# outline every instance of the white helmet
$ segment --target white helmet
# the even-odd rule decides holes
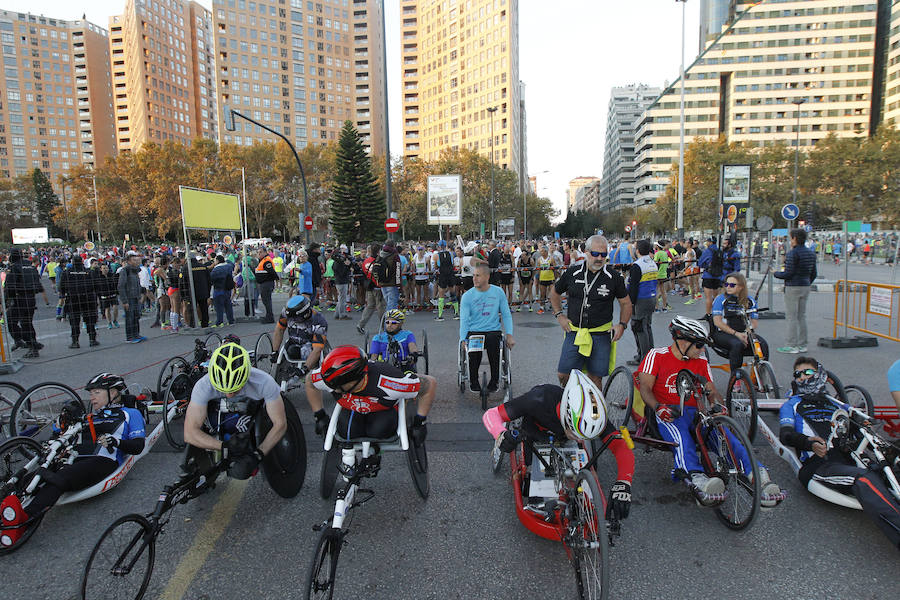
[[[573,369],[563,392],[563,396],[560,405],[560,418],[562,425],[579,439],[593,439],[599,436],[605,428],[607,421],[605,400],[601,391],[582,371]]]
[[[691,341],[701,341],[708,342],[709,338],[709,329],[707,324],[703,321],[691,318],[684,317],[679,315],[672,320],[669,326],[669,331],[674,339],[685,339]]]

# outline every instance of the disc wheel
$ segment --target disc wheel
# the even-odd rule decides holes
[[[8,426],[10,415],[18,399],[24,391],[24,388],[19,384],[11,382],[0,382],[0,442],[6,439],[9,430]]]
[[[738,369],[730,374],[725,400],[728,413],[738,424],[743,430],[750,441],[755,439],[758,425],[757,421],[758,409],[754,389],[749,377],[743,369]]]
[[[425,363],[425,374],[429,374],[430,368],[429,352],[427,331],[422,330],[422,355],[424,359]]]
[[[157,398],[162,398],[166,388],[176,375],[184,373],[185,374],[189,373],[190,369],[189,363],[182,356],[177,356],[169,359],[164,363],[158,375],[156,393],[157,391]]]
[[[320,495],[323,499],[327,499],[331,498],[336,486],[338,475],[338,466],[341,460],[341,448],[333,444],[331,449],[323,453],[320,471],[320,482],[319,491]]]
[[[843,387],[847,399],[846,403],[872,417],[874,416],[874,403],[868,391],[860,385],[850,384]]]
[[[299,493],[305,480],[307,464],[307,449],[305,436],[299,416],[292,402],[285,398],[284,406],[287,428],[285,433],[263,460],[262,469],[268,483],[275,493],[284,498],[293,498]],[[258,415],[256,432],[257,444],[262,442],[272,425],[267,414],[263,408]]]
[[[155,538],[152,527],[145,517],[135,514],[131,514],[119,518],[104,532],[93,549],[84,570],[81,585],[81,599],[92,600],[99,598],[127,598],[142,599],[147,589],[155,561]]]
[[[710,459],[716,462],[708,476],[719,476],[725,484],[727,497],[724,502],[716,506],[716,514],[726,527],[736,530],[744,529],[752,523],[759,510],[760,504],[760,475],[759,468],[752,445],[741,426],[731,417],[719,415],[712,418],[706,436],[707,447],[710,452]]]
[[[220,335],[216,332],[212,332],[205,337],[204,344],[208,353],[211,357],[212,352],[222,344],[222,339]]]
[[[273,364],[271,358],[273,347],[270,333],[264,333],[259,336],[256,342],[254,349],[253,366],[269,374],[272,374]]]
[[[341,548],[343,544],[343,533],[339,528],[327,527],[321,531],[308,575],[306,600],[331,600],[334,596],[334,591],[337,567]]]
[[[184,373],[179,373],[167,385],[161,397],[163,401],[164,411],[163,416],[164,430],[168,443],[176,450],[183,450],[186,446],[184,439],[184,418],[190,399],[192,388],[190,377]]]
[[[18,474],[30,460],[41,454],[41,444],[32,438],[26,437],[14,437],[0,445],[0,496],[4,497],[14,494],[18,496],[21,501],[26,495],[25,491],[34,473],[29,473],[14,484],[10,481],[14,475]],[[44,516],[40,515],[31,522],[13,546],[0,546],[0,555],[11,553],[24,546],[37,529]]]
[[[563,541],[575,572],[579,598],[586,600],[607,599],[609,591],[609,561],[608,538],[605,525],[604,512],[604,500],[595,476],[589,471],[583,470],[578,473],[572,495],[572,516],[567,525],[570,532]]]
[[[417,445],[410,438],[407,452],[408,464],[413,483],[419,496],[423,499],[427,499],[430,493],[430,481],[428,471],[428,463],[426,447],[424,443]]]
[[[756,391],[757,397],[773,400],[782,398],[780,388],[775,377],[774,371],[768,361],[760,361],[756,370],[757,374]]]
[[[72,388],[60,383],[48,382],[35,385],[24,392],[15,403],[9,418],[9,432],[11,437],[22,435],[33,437],[41,441],[46,441],[51,437],[54,425],[64,405],[68,402],[73,400],[80,403],[83,410],[87,413],[87,408],[84,402]]]
[[[631,416],[634,397],[634,385],[631,371],[625,366],[618,366],[606,380],[603,389],[603,395],[606,401],[608,419],[616,429],[626,426]]]

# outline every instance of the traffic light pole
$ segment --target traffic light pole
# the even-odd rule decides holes
[[[299,156],[295,148],[285,136],[271,128],[225,105],[224,107],[224,122],[226,130],[231,131],[235,131],[234,120],[234,116],[238,116],[279,137],[288,145],[292,152],[298,165],[301,177],[304,200],[304,214],[309,216],[309,208],[307,187],[304,173]],[[309,247],[310,239],[310,233],[307,228],[305,235],[305,243]]]

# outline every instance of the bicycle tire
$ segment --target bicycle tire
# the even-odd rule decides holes
[[[186,446],[184,439],[183,422],[190,398],[192,388],[189,376],[185,372],[175,376],[169,383],[160,397],[163,402],[163,413],[164,433],[169,444],[176,450],[183,450]],[[170,409],[170,405],[174,403],[174,413]]]
[[[9,480],[23,468],[27,462],[41,453],[42,445],[31,437],[20,436],[11,438],[0,444],[0,497],[5,497],[13,494],[19,497],[21,501],[25,495],[25,490],[32,479],[31,474],[14,484],[10,484]],[[9,554],[24,546],[37,529],[44,516],[40,515],[30,524],[13,546],[0,546],[0,555]]]
[[[462,395],[465,391],[465,385],[467,380],[466,371],[465,371],[468,367],[464,348],[462,343],[460,341],[458,355],[458,371],[457,371],[459,391]]]
[[[603,388],[603,395],[606,401],[607,409],[607,417],[616,429],[627,425],[630,418],[634,400],[634,385],[631,371],[625,366],[620,366],[615,368],[611,375],[607,379]]]
[[[843,385],[839,377],[831,371],[826,371],[827,378],[825,383],[832,388],[830,390],[826,388],[826,393],[837,398],[841,401],[847,403],[847,396]]]
[[[870,394],[866,389],[859,385],[853,384],[849,384],[843,387],[847,399],[846,403],[862,411],[870,417],[874,417],[874,404]]]
[[[487,411],[487,405],[488,393],[487,389],[488,379],[487,372],[482,373],[481,380],[481,392],[480,390],[481,407],[482,411]]]
[[[757,368],[757,376],[756,387],[757,393],[768,399],[773,400],[782,398],[780,387],[777,382],[774,371],[771,365],[768,361],[760,361]]]
[[[502,369],[502,384],[505,389],[511,387],[511,356],[510,349],[505,340],[502,343],[501,367]]]
[[[576,582],[579,598],[584,600],[607,599],[609,594],[609,560],[608,537],[605,524],[604,511],[605,502],[595,475],[590,470],[580,470],[576,478],[575,484],[570,493],[573,515],[576,521],[575,537],[570,544],[564,540],[564,544],[576,575]],[[566,521],[564,529],[571,529],[571,521]],[[596,543],[596,547],[587,547],[588,543],[592,546]]]
[[[274,366],[271,359],[271,355],[273,351],[271,336],[268,332],[263,332],[258,338],[255,344],[252,364],[256,368],[262,370],[268,374],[271,374]]]
[[[320,471],[320,480],[319,491],[320,495],[323,499],[327,499],[331,498],[335,490],[338,477],[338,465],[341,460],[341,449],[334,444],[331,449],[323,453]]]
[[[307,466],[307,449],[305,436],[300,418],[292,402],[286,398],[283,403],[287,426],[286,432],[265,457],[262,462],[262,470],[271,489],[282,498],[294,498],[302,488],[305,478]],[[256,417],[255,427],[256,443],[260,444],[273,425],[264,408]]]
[[[0,381],[0,442],[7,440],[9,416],[18,399],[25,392],[24,387],[14,382]]]
[[[712,416],[710,427],[717,431],[717,436],[721,441],[724,430],[726,443],[708,444],[708,449],[720,459],[715,473],[708,473],[709,476],[719,476],[725,484],[728,495],[725,501],[716,507],[716,514],[726,527],[735,530],[742,530],[750,526],[759,512],[761,488],[759,466],[752,444],[739,424],[727,415]],[[727,433],[731,433],[736,441],[746,450],[751,467],[751,474],[747,474],[743,466],[738,467],[734,459],[736,455],[732,440],[728,439]],[[746,513],[738,511],[741,504],[748,506]]]
[[[119,518],[105,530],[92,550],[83,572],[80,591],[82,600],[93,600],[97,598],[133,598],[140,600],[146,592],[152,574],[155,561],[155,546],[156,536],[150,523],[143,515],[130,514]],[[127,583],[124,578],[134,573],[133,569],[146,555],[146,568],[134,581],[137,585],[134,595],[125,592],[122,587]],[[99,581],[105,575],[111,577],[108,593],[98,594],[88,592],[94,581]],[[113,573],[114,567],[128,558],[130,563],[127,573]],[[109,560],[111,555],[116,556],[115,561],[107,568],[100,562]],[[100,552],[104,544],[116,546],[108,551]],[[137,554],[133,557],[127,554],[137,549]],[[144,545],[145,536],[149,536]]]
[[[337,566],[343,541],[343,531],[333,527],[325,527],[320,534],[310,567],[307,583],[307,600],[331,600],[334,594]]]
[[[428,342],[427,331],[423,330],[422,333],[423,346],[422,350],[422,354],[425,361],[425,373],[426,375],[430,374],[430,368],[429,351]]]
[[[190,370],[190,364],[181,356],[177,356],[169,359],[163,364],[157,379],[157,385],[156,390],[158,398],[162,398],[164,390],[176,375],[180,373],[187,374]]]
[[[222,344],[222,339],[220,335],[216,332],[212,332],[205,337],[204,344],[210,356],[215,349]]]
[[[751,442],[755,439],[758,426],[757,420],[758,410],[754,388],[746,372],[741,368],[732,372],[729,379],[725,400],[728,413],[741,427]]]
[[[422,499],[427,499],[430,493],[430,480],[428,470],[427,450],[424,442],[417,446],[410,438],[408,448],[406,453],[410,472],[414,486],[417,492]]]
[[[49,439],[53,424],[59,415],[64,404],[71,400],[76,400],[81,403],[83,411],[87,414],[87,407],[85,403],[72,388],[64,384],[53,382],[44,382],[28,388],[18,399],[10,414],[8,429],[11,438],[21,435],[43,439]]]

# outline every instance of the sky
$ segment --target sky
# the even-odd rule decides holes
[[[539,195],[551,198],[563,219],[568,181],[577,176],[602,176],[606,117],[611,87],[636,83],[662,87],[678,78],[680,66],[682,3],[675,0],[520,0],[520,21],[519,26],[520,78],[525,84],[529,175],[536,175]],[[399,0],[386,0],[386,13],[390,138],[391,154],[396,157],[402,152],[402,116],[400,80]],[[93,0],[78,8],[63,0],[1,0],[3,9],[65,19],[79,19],[83,13],[95,24],[106,27],[110,16],[124,11],[125,0]],[[685,65],[690,65],[698,53],[700,0],[689,0],[685,6]],[[211,7],[211,0],[199,0],[206,7]]]

